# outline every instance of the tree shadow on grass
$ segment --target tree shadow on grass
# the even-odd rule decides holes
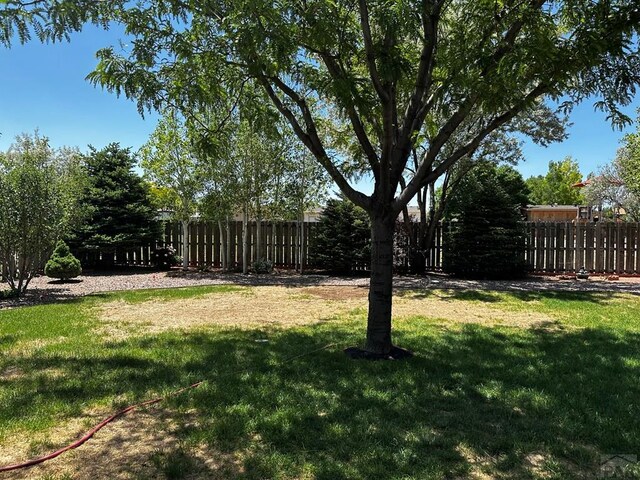
[[[199,432],[220,448],[251,448],[256,437],[261,439],[261,446],[250,459],[259,473],[256,478],[278,476],[278,462],[273,455],[315,463],[317,478],[425,478],[469,475],[472,469],[485,469],[488,474],[528,478],[537,470],[569,476],[597,471],[598,453],[634,452],[640,438],[639,408],[635,400],[640,391],[638,366],[630,367],[623,359],[638,358],[638,334],[623,340],[607,331],[594,330],[568,334],[530,333],[516,336],[469,325],[460,332],[449,332],[418,349],[416,358],[408,362],[367,363],[336,359],[333,353],[326,352],[251,374],[239,382],[222,382],[195,393],[188,405],[204,412],[210,405],[217,405],[206,428]],[[292,333],[281,336],[285,345],[304,345],[308,340]]]
[[[588,291],[583,292],[542,290],[538,291],[515,291],[509,290],[501,291],[460,289],[456,288],[442,289],[425,289],[419,290],[410,289],[394,291],[394,295],[398,297],[408,297],[418,299],[437,299],[443,301],[464,301],[481,302],[496,305],[514,300],[525,302],[536,302],[548,300],[554,300],[562,302],[576,302],[588,304],[605,304],[613,299],[619,298],[623,295],[638,295],[632,293],[609,291]]]
[[[594,304],[603,304],[613,299],[621,297],[621,295],[629,295],[638,296],[638,293],[631,292],[611,291],[555,291],[548,290],[544,291],[517,291],[507,293],[514,298],[526,302],[545,300],[552,300],[578,302],[586,302]]]
[[[640,438],[640,335],[603,329],[588,329],[565,332],[517,331],[469,325],[453,330],[424,325],[424,331],[399,331],[396,336],[398,343],[415,351],[415,358],[401,362],[370,362],[348,360],[337,347],[316,351],[329,343],[357,340],[347,326],[319,326],[302,330],[169,334],[110,343],[105,351],[36,355],[17,365],[24,371],[63,371],[59,376],[34,375],[12,381],[13,394],[0,403],[0,421],[25,420],[40,413],[45,405],[61,405],[53,413],[58,420],[81,414],[84,406],[119,396],[116,405],[142,400],[206,377],[205,385],[169,400],[169,407],[198,417],[178,432],[187,445],[205,444],[222,453],[242,452],[245,466],[233,478],[301,477],[310,472],[317,479],[364,478],[466,478],[475,470],[495,477],[532,478],[542,474],[572,479],[596,474],[600,454],[636,452]]]

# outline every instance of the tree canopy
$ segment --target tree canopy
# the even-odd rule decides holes
[[[567,157],[561,161],[550,161],[547,174],[528,178],[526,182],[530,192],[530,200],[532,204],[543,205],[550,205],[554,204],[563,205],[574,205],[584,203],[585,199],[580,189],[573,186],[582,181],[583,177],[576,160],[570,157]]]
[[[617,107],[629,102],[640,79],[640,61],[634,37],[640,25],[640,9],[636,1],[593,1],[587,0],[506,2],[467,0],[380,1],[376,0],[283,0],[279,2],[220,1],[216,2],[161,0],[119,8],[116,15],[135,39],[128,54],[120,55],[112,47],[98,52],[100,63],[89,79],[109,89],[137,100],[140,108],[158,108],[168,101],[196,108],[241,81],[249,81],[261,86],[274,106],[348,199],[366,210],[372,218],[372,274],[366,351],[384,355],[391,353],[391,313],[393,232],[397,215],[422,186],[440,177],[448,168],[477,149],[488,136],[534,108],[542,98],[563,98],[565,108],[594,94],[602,95],[597,105],[607,111],[614,125],[623,125],[629,120]],[[357,190],[349,181],[349,172],[366,170],[375,182],[371,196]],[[407,175],[408,160],[418,144],[426,145],[413,172]]]

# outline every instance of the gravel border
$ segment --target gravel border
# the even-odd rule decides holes
[[[72,299],[91,294],[112,291],[228,284],[253,286],[266,285],[305,286],[353,286],[368,287],[370,278],[360,277],[337,277],[317,274],[301,275],[290,273],[276,273],[269,275],[246,275],[234,273],[205,272],[173,270],[168,272],[150,272],[146,269],[137,271],[115,272],[95,274],[86,274],[64,283],[42,276],[33,279],[26,294],[20,299],[0,299],[0,309],[53,302]],[[640,277],[623,277],[616,281],[608,281],[603,277],[593,277],[586,281],[568,280],[562,281],[554,277],[530,277],[524,280],[508,281],[469,280],[452,278],[442,274],[431,274],[426,277],[416,276],[395,276],[393,287],[407,289],[453,289],[503,291],[529,291],[624,292],[640,294]]]

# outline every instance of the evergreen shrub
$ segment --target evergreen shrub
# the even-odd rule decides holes
[[[81,262],[71,253],[69,248],[65,242],[60,239],[57,244],[53,253],[49,260],[45,266],[45,275],[52,278],[57,278],[63,280],[67,280],[78,276],[82,273]]]

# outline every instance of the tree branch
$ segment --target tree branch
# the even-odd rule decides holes
[[[360,19],[366,55],[366,59],[371,80],[378,95],[384,106],[390,99],[390,95],[385,89],[380,79],[378,70],[376,64],[375,52],[374,52],[368,7],[366,0],[359,0]]]
[[[378,181],[379,159],[377,154],[367,134],[361,119],[352,101],[347,104],[344,106],[349,118],[357,138],[367,158],[370,167],[374,174],[375,180]],[[319,53],[326,66],[329,73],[334,80],[343,79],[347,77],[346,73],[340,64],[328,53]]]
[[[418,171],[411,181],[395,200],[393,206],[393,210],[399,213],[404,205],[416,194],[422,184],[434,181],[444,173],[457,161],[466,155],[472,154],[478,147],[483,140],[491,133],[512,119],[538,97],[547,93],[550,87],[544,83],[540,83],[527,95],[521,101],[505,112],[494,118],[483,128],[479,131],[473,139],[463,146],[459,148],[445,160],[427,174],[427,171],[431,166],[442,146],[450,136],[442,135],[447,137],[441,144],[437,152],[432,152],[433,148],[430,148],[422,162]],[[447,125],[445,125],[436,138],[438,138]],[[454,118],[458,113],[457,111]]]
[[[296,92],[278,78],[259,75],[257,78],[271,100],[283,116],[287,119],[295,133],[330,175],[333,180],[349,200],[366,210],[370,209],[371,202],[370,198],[353,188],[333,163],[325,150],[317,134],[314,121],[306,103]],[[269,81],[272,80],[277,88],[298,105],[301,110],[307,129],[303,129],[295,114],[282,101]]]
[[[393,179],[398,178],[404,170],[408,158],[407,152],[410,147],[411,138],[414,133],[422,128],[424,120],[430,109],[429,106],[431,102],[424,100],[424,94],[428,94],[428,89],[422,89],[423,96],[416,100],[417,109],[413,110],[407,110],[407,114],[414,112],[416,114],[412,117],[405,116],[405,124],[403,127],[401,141],[402,139],[401,150],[402,154],[398,154],[398,162],[394,166]],[[516,40],[524,25],[524,20],[521,18],[511,24],[502,38],[500,44],[496,49],[490,59],[480,73],[480,78],[485,78],[513,48]],[[534,9],[540,9],[544,4],[546,0],[530,0],[530,6]],[[496,29],[503,18],[499,16],[496,20],[495,24]],[[433,34],[437,36],[437,21],[436,21]],[[428,26],[428,22],[424,21],[426,29]],[[417,85],[420,79],[420,72],[419,72]],[[441,7],[441,4],[437,4],[436,7]],[[429,46],[425,43],[425,49]],[[421,68],[423,62],[421,58]],[[435,159],[434,155],[431,159]]]

